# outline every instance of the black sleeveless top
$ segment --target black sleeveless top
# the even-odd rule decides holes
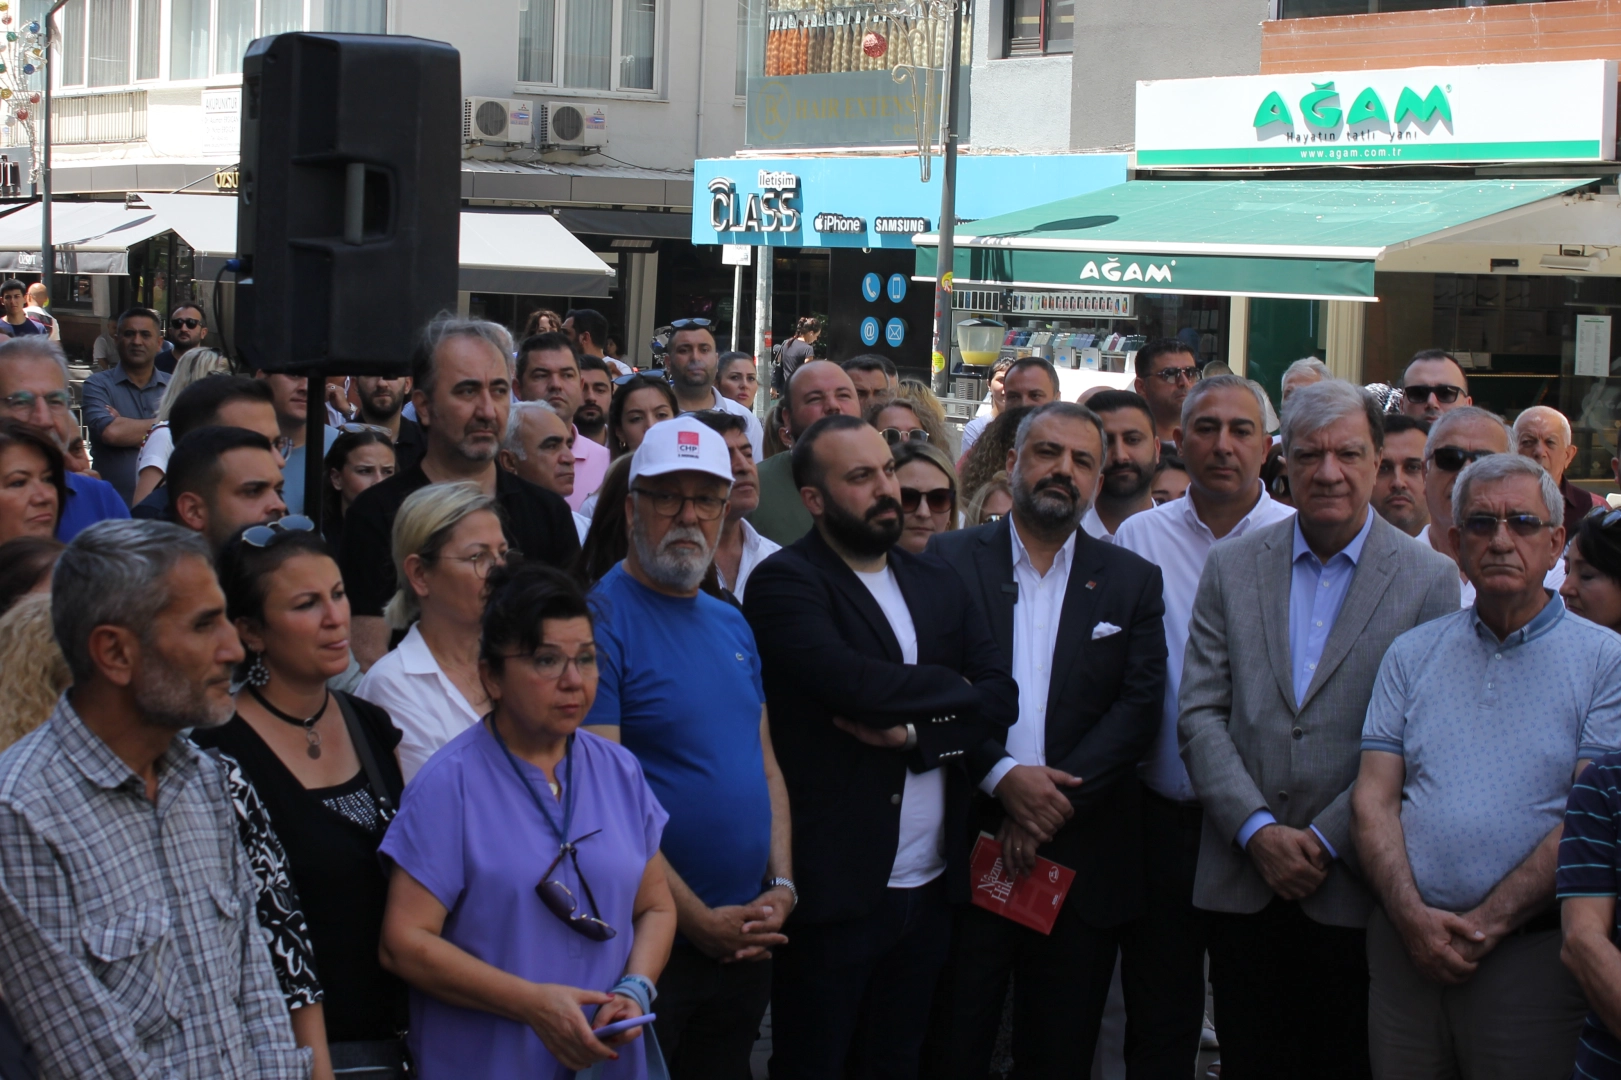
[[[239,714],[221,727],[193,732],[193,741],[205,748],[216,747],[235,758],[267,807],[271,825],[287,853],[290,873],[302,902],[314,955],[316,973],[324,992],[325,1025],[330,1042],[390,1039],[407,1028],[406,985],[381,967],[378,952],[388,881],[376,855],[388,823],[377,811],[362,767],[356,777],[332,789],[306,789]],[[394,808],[398,806],[404,783],[393,751],[402,737],[384,709],[344,694],[369,745]],[[373,804],[369,814],[362,802]]]

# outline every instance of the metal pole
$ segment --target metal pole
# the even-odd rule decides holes
[[[755,413],[763,420],[771,408],[769,389],[772,357],[771,324],[774,256],[770,247],[762,245],[756,248],[757,255],[753,347],[759,379],[755,405]]]
[[[932,358],[934,392],[943,397],[949,394],[952,317],[952,271],[954,257],[955,189],[959,114],[959,81],[956,77],[961,56],[963,9],[968,0],[953,0],[948,50],[944,66],[946,123],[944,128],[941,206],[938,234],[935,303],[935,319]]]
[[[326,483],[324,461],[324,432],[326,424],[326,387],[323,369],[318,365],[309,371],[307,378],[307,413],[305,443],[304,495],[302,513],[315,523],[315,532],[319,535],[323,526],[322,513]]]
[[[738,264],[734,269],[734,281],[732,310],[730,350],[738,352],[741,338],[740,327],[742,314],[741,305],[744,267]]]

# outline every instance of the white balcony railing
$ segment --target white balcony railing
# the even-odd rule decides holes
[[[148,128],[147,93],[143,90],[68,97],[57,96],[52,102],[53,142],[64,145],[132,142],[145,140]]]

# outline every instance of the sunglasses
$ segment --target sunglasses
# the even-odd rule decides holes
[[[177,319],[172,319],[170,323],[171,328],[180,327],[188,329],[195,329],[202,325],[202,320],[191,318],[181,318]]]
[[[654,376],[643,372],[632,372],[634,373],[619,376],[612,380],[614,387],[624,387],[632,381],[640,378],[652,381],[658,381]]]
[[[900,490],[900,501],[903,511],[908,514],[916,513],[921,505],[926,501],[930,512],[934,514],[944,513],[950,509],[954,500],[952,490],[948,487],[937,488],[925,492],[903,486]]]
[[[1521,514],[1502,517],[1488,514],[1475,514],[1467,517],[1462,524],[1462,531],[1475,538],[1490,539],[1496,535],[1500,526],[1506,525],[1513,535],[1524,538],[1528,538],[1553,525],[1532,514]]]
[[[537,885],[535,891],[547,909],[570,929],[592,941],[606,941],[616,936],[616,930],[600,918],[600,913],[589,885],[579,865],[576,844],[602,831],[597,830],[564,845]],[[591,915],[578,914],[578,902],[568,887],[551,877],[565,856],[570,859],[591,909]]]
[[[927,431],[921,428],[917,429],[905,430],[892,427],[881,430],[880,433],[891,447],[907,442],[927,443],[930,439]]]
[[[1190,383],[1199,381],[1201,377],[1200,369],[1196,366],[1177,368],[1163,368],[1152,373],[1151,377],[1159,379],[1167,384],[1173,385],[1184,378]]]
[[[340,433],[352,435],[373,434],[381,436],[392,443],[392,436],[386,428],[380,426],[355,422],[347,422],[337,426]]]
[[[1416,385],[1403,387],[1403,396],[1411,404],[1426,404],[1432,394],[1442,405],[1454,403],[1462,392],[1461,388],[1449,385]]]
[[[673,321],[670,325],[672,330],[680,330],[688,328],[707,328],[712,326],[711,320],[703,318],[685,318]]]
[[[266,524],[254,526],[246,530],[242,536],[242,542],[256,548],[266,548],[279,535],[296,532],[312,532],[315,528],[314,523],[310,518],[300,515],[291,515]]]
[[[1494,454],[1493,450],[1467,450],[1450,446],[1443,446],[1435,449],[1430,457],[1436,466],[1447,472],[1458,472],[1469,464]]]

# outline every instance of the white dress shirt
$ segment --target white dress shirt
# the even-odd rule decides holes
[[[577,511],[571,511],[572,516],[576,529],[579,542],[583,546],[586,540],[593,518]]]
[[[728,588],[739,602],[743,600],[747,581],[753,570],[767,557],[780,549],[781,545],[759,534],[747,520],[740,520],[742,538],[742,548],[736,584],[727,582],[717,563],[716,568],[717,579],[723,588]]]
[[[1154,746],[1142,766],[1143,781],[1157,794],[1177,802],[1192,802],[1197,798],[1180,754],[1177,735],[1178,697],[1193,606],[1200,579],[1210,551],[1219,541],[1199,517],[1191,494],[1127,518],[1114,536],[1116,545],[1139,555],[1159,567],[1163,575],[1164,623],[1168,649],[1166,692],[1160,731]],[[1232,539],[1294,515],[1294,509],[1272,500],[1257,481],[1260,497],[1254,507],[1222,540]]]
[[[1556,595],[1567,577],[1564,558],[1559,558],[1544,577],[1544,588]],[[1460,609],[1473,608],[1476,598],[1476,588],[1460,570]],[[1427,523],[1415,539],[1430,547],[1431,528],[1433,523]]]
[[[1115,534],[1110,532],[1093,505],[1088,508],[1080,523],[1080,528],[1093,538],[1108,543],[1115,543]]]
[[[397,648],[378,659],[355,689],[355,695],[386,710],[403,735],[397,752],[403,776],[407,784],[436,751],[482,718],[442,670],[415,624]]]
[[[1045,576],[1036,570],[1020,537],[1016,523],[1010,524],[1014,578],[1018,592],[1014,608],[1012,674],[1019,688],[1019,710],[1016,722],[1008,731],[1005,742],[1006,756],[990,769],[979,785],[988,794],[1015,765],[1045,766],[1046,713],[1057,632],[1075,555],[1076,534],[1072,533],[1056,554]]]
[[[906,770],[902,799],[897,852],[887,884],[891,888],[916,888],[937,878],[945,869],[943,846],[945,811],[945,783],[942,769],[937,767],[921,774]],[[905,663],[915,665],[917,661],[917,638],[915,626],[892,569],[886,565],[882,570],[868,573],[856,572],[857,577],[877,601],[900,645]]]

